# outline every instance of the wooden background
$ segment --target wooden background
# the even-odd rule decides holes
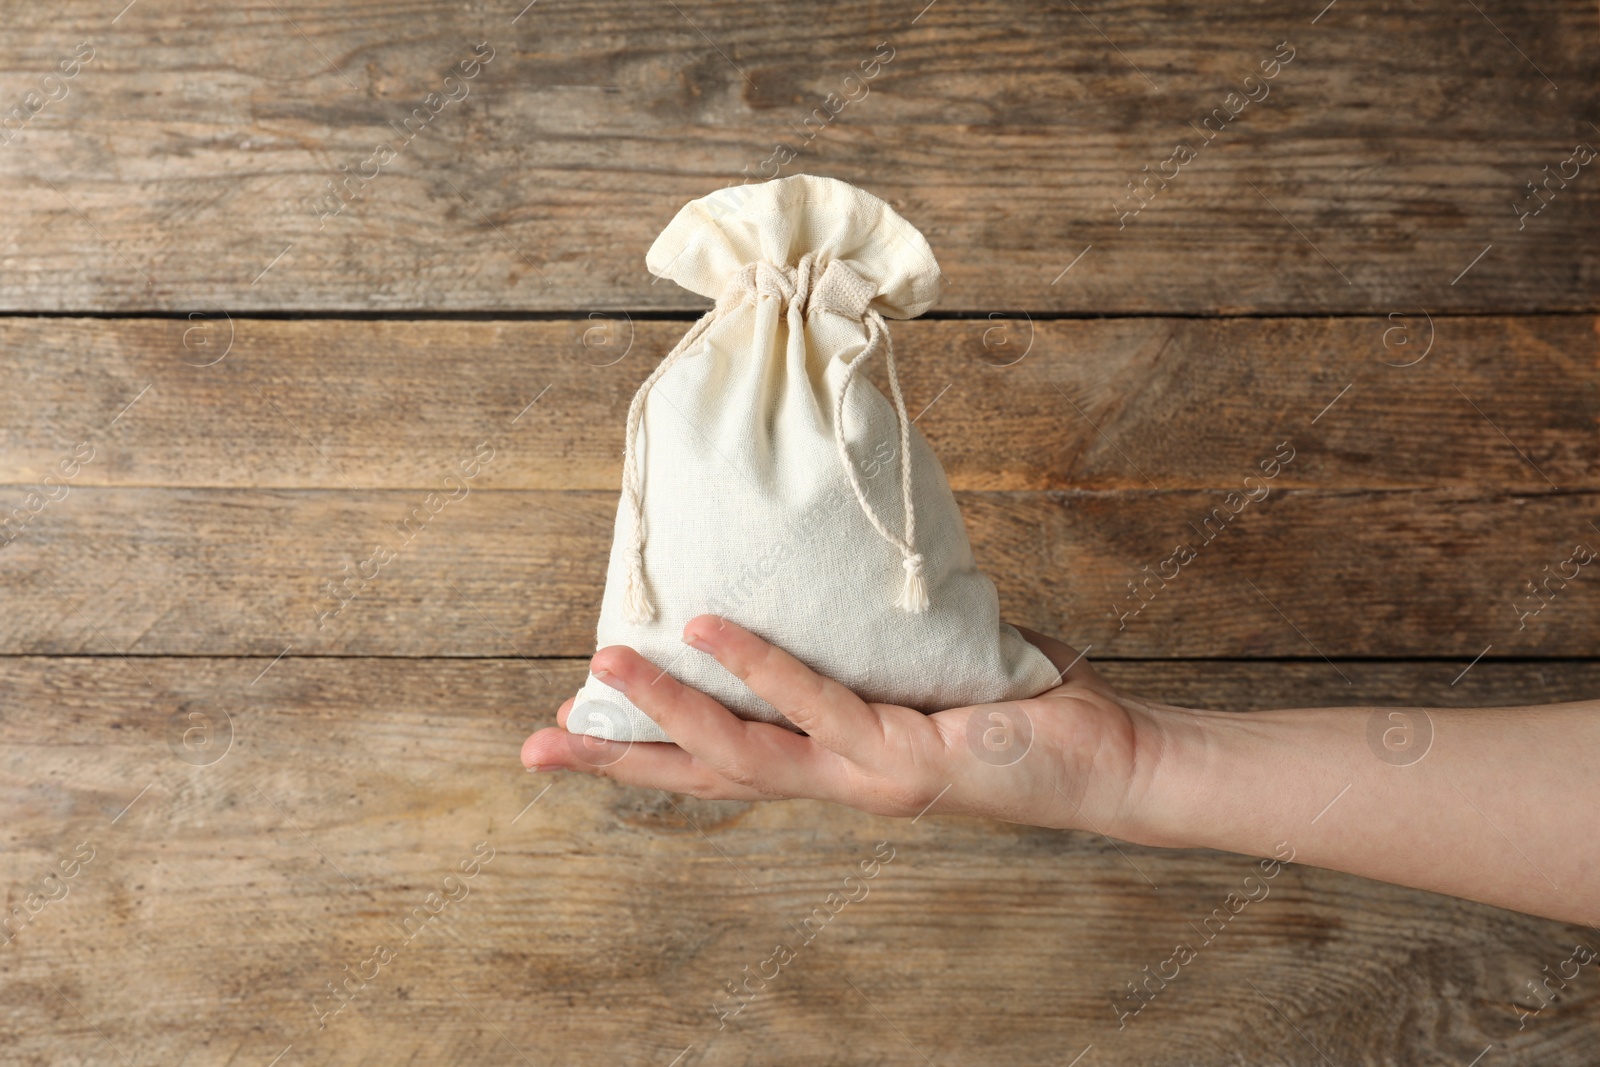
[[[1242,883],[1249,860],[929,814],[912,824],[811,804],[716,803],[519,770],[517,747],[577,685],[593,642],[629,395],[704,304],[643,270],[644,250],[681,203],[758,171],[780,143],[799,153],[783,170],[840,176],[886,198],[930,238],[950,285],[935,314],[893,327],[910,407],[945,464],[1008,618],[1073,641],[1117,684],[1175,702],[1230,709],[1365,702],[1470,705],[1591,698],[1600,692],[1600,593],[1587,575],[1526,621],[1526,583],[1600,536],[1600,177],[1586,165],[1532,217],[1528,188],[1600,135],[1600,19],[1592,2],[1134,4],[982,0],[844,3],[600,0],[441,4],[67,0],[7,7],[1,39],[0,134],[0,518],[20,508],[0,561],[0,904],[25,916],[0,952],[0,1064],[1180,1064],[1588,1064],[1600,1027],[1600,979],[1588,971],[1545,1009],[1527,986],[1596,932],[1295,866],[1123,1030],[1112,1004]],[[1278,480],[1135,618],[1126,588],[1286,440],[1296,453]],[[494,56],[342,213],[319,222],[311,203],[345,165],[354,170],[480,41]],[[750,1005],[719,1028],[715,1007],[883,840],[895,859]],[[484,439],[497,458],[335,617],[324,594]],[[1283,41],[1295,57],[1135,218],[1125,193]],[[410,941],[397,928],[483,841],[494,859]],[[397,950],[348,1007],[318,1028],[326,991],[381,945]],[[863,63],[893,53],[867,88],[807,141],[805,119]],[[94,457],[43,497],[40,482],[77,449]],[[86,43],[93,54],[69,80],[45,79]],[[46,879],[78,850],[94,857],[69,881]]]

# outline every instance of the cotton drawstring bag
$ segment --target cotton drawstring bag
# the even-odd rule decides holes
[[[711,657],[682,643],[682,628],[691,618],[710,611],[742,625],[867,699],[930,711],[1036,695],[1059,682],[1058,673],[1044,654],[999,620],[996,589],[975,565],[959,511],[940,464],[907,416],[885,318],[914,318],[936,302],[941,274],[926,239],[886,203],[840,180],[798,175],[757,185],[728,187],[685,205],[648,251],[648,269],[716,302],[641,384],[627,415],[621,495],[596,645],[626,644],[680,681],[706,693],[743,718],[795,727]],[[566,728],[574,733],[625,741],[666,741],[669,737],[624,695],[590,676],[574,701]],[[882,361],[892,397],[887,398],[859,371],[874,358]]]

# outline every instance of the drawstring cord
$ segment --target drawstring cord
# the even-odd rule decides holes
[[[847,473],[861,509],[882,538],[900,550],[905,576],[899,606],[908,613],[919,614],[928,611],[930,603],[923,567],[923,556],[915,549],[915,524],[910,463],[910,424],[895,367],[892,344],[886,325],[879,311],[869,309],[864,320],[868,331],[868,344],[848,365],[836,397],[834,413],[835,444],[843,467]],[[885,526],[868,500],[855,467],[848,454],[844,429],[844,408],[849,387],[855,378],[859,367],[881,347],[884,351],[886,368],[899,427],[901,483],[906,532],[902,539]]]
[[[624,617],[637,624],[652,621],[656,615],[644,581],[643,554],[646,537],[643,508],[643,474],[634,448],[649,392],[666,371],[700,339],[721,315],[745,302],[746,297],[765,293],[783,299],[787,305],[786,319],[791,336],[800,336],[806,316],[813,311],[832,310],[863,322],[868,334],[867,344],[848,365],[834,400],[833,421],[836,450],[862,511],[880,536],[900,551],[905,576],[898,605],[910,614],[926,613],[930,605],[922,555],[916,549],[910,454],[910,424],[896,370],[891,339],[882,314],[870,307],[871,285],[837,260],[829,264],[813,286],[814,254],[808,252],[792,270],[763,263],[751,264],[737,276],[714,306],[694,325],[643,382],[630,404],[625,434],[623,492],[632,520],[631,538],[625,550],[627,569],[623,606]],[[899,430],[901,485],[906,527],[903,538],[888,529],[869,502],[847,448],[844,427],[844,408],[849,388],[859,368],[882,348]]]
[[[641,623],[654,619],[654,609],[646,590],[643,569],[643,550],[645,543],[642,473],[638,464],[634,444],[643,419],[645,402],[651,389],[660,378],[707,330],[717,318],[722,308],[720,301],[693,326],[644,381],[630,403],[625,432],[625,444],[622,480],[624,493],[632,519],[631,539],[627,548],[627,575],[623,608],[625,616],[629,621]]]

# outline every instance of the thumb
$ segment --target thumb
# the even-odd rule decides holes
[[[1065,643],[1027,628],[1013,624],[1014,629],[1043,652],[1060,673],[1057,685],[1073,682],[1092,685],[1101,688],[1109,688],[1088,663],[1084,655]]]

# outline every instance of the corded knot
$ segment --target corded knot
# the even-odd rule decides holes
[[[731,277],[716,305],[722,310],[767,296],[777,299],[781,306],[804,317],[822,311],[832,312],[857,321],[862,320],[877,292],[877,286],[840,260],[833,260],[820,267],[813,254],[807,253],[796,266],[759,261],[748,264]]]

